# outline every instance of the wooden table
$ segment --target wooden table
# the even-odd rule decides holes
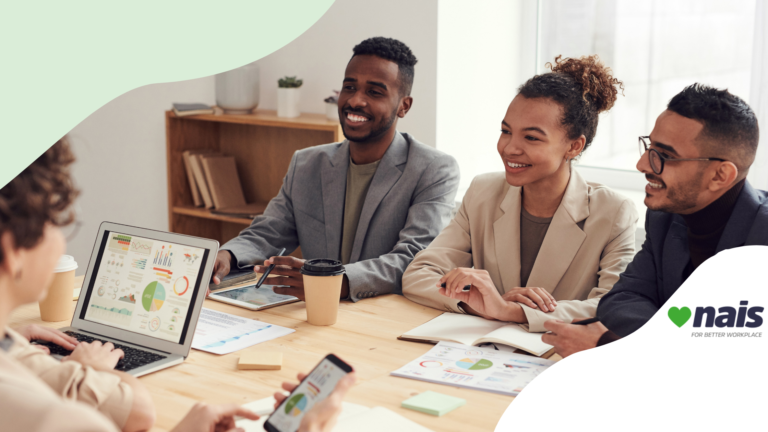
[[[334,326],[318,327],[307,324],[304,303],[300,302],[261,311],[253,311],[206,299],[204,307],[294,329],[296,333],[247,348],[283,352],[283,368],[278,371],[238,371],[236,367],[240,352],[220,356],[192,349],[185,363],[140,378],[153,397],[157,410],[157,421],[153,431],[165,431],[171,429],[197,401],[214,404],[225,403],[243,404],[272,395],[283,381],[295,381],[297,372],[309,372],[325,355],[332,352],[351,364],[356,369],[357,383],[347,396],[346,401],[371,407],[383,406],[434,431],[492,431],[514,397],[390,376],[391,372],[426,353],[433,345],[396,340],[397,336],[439,315],[440,311],[421,306],[398,295],[386,295],[353,303],[341,302],[338,321]],[[437,417],[401,408],[401,401],[427,390],[464,398],[467,405],[441,417]],[[16,310],[9,321],[11,327],[29,324],[38,324],[55,328],[67,326],[69,321],[49,323],[41,321],[37,304],[30,304]],[[78,277],[75,283],[79,287],[83,277]]]

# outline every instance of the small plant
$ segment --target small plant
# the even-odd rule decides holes
[[[297,76],[290,77],[287,76],[278,80],[278,88],[298,88],[302,86],[303,80],[295,78]]]
[[[338,99],[340,92],[335,90],[332,91],[335,93],[335,94],[328,97],[324,99],[324,102],[329,103],[337,104],[338,103]]]

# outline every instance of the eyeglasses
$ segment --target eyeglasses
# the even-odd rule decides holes
[[[694,161],[718,161],[723,162],[727,160],[719,158],[683,158],[685,159],[672,158],[662,155],[658,150],[650,148],[650,136],[639,136],[639,148],[641,156],[648,152],[649,152],[649,159],[651,168],[656,175],[660,175],[664,168],[665,162]]]

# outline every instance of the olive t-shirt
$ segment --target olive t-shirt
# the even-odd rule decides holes
[[[341,249],[341,256],[342,264],[348,264],[350,259],[360,216],[370,184],[379,164],[380,160],[372,163],[361,165],[357,165],[350,159],[346,182],[346,190]]]
[[[520,233],[520,254],[521,258],[520,277],[521,287],[527,286],[527,282],[546,234],[551,222],[552,217],[546,218],[535,217],[527,212],[523,206],[521,206]]]

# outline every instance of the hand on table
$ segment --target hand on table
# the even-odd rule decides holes
[[[95,341],[90,343],[84,342],[79,343],[70,356],[63,357],[61,361],[75,361],[85,366],[90,366],[94,369],[102,371],[110,371],[114,369],[118,361],[124,357],[124,352],[120,349],[115,349],[113,344],[108,342],[104,345],[99,341]]]
[[[171,432],[219,432],[244,431],[240,428],[236,428],[235,420],[235,416],[239,416],[252,420],[258,420],[259,416],[255,413],[240,406],[234,404],[216,405],[210,405],[202,403],[196,403],[188,413],[175,427]]]
[[[35,325],[29,325],[13,329],[29,341],[36,340],[41,340],[54,343],[68,350],[74,350],[79,343],[78,340],[56,329]],[[33,345],[49,354],[51,353],[48,347],[40,345]]]
[[[216,285],[220,285],[222,278],[229,274],[231,270],[231,264],[232,256],[230,252],[226,250],[220,250],[217,254],[214,265],[213,271],[212,282]],[[210,289],[207,288],[206,297],[210,295]]]
[[[299,427],[298,432],[331,432],[342,409],[342,403],[346,394],[355,382],[355,378],[354,371],[343,377],[337,384],[333,392],[325,399],[310,409],[303,418]],[[281,387],[290,392],[294,391],[298,384],[284,382]],[[277,401],[275,408],[288,396],[278,392],[273,395]],[[301,382],[307,375],[299,372],[297,377]]]
[[[558,304],[551,294],[543,288],[537,287],[517,287],[519,288],[514,288],[502,295],[502,298],[508,301],[522,303],[534,309],[539,309],[544,312],[552,312]]]
[[[597,322],[586,325],[579,325],[569,324],[559,320],[549,320],[544,323],[544,327],[552,333],[546,333],[541,336],[543,342],[554,346],[555,352],[564,358],[578,352],[596,347],[600,337],[609,330],[601,323]],[[572,322],[578,322],[587,318],[575,318]]]
[[[525,317],[520,306],[515,303],[504,300],[498,291],[486,270],[466,268],[456,268],[442,277],[437,284],[440,294],[460,301],[469,306],[470,312],[476,312],[480,316],[487,319],[496,319],[504,321],[522,322]],[[465,285],[471,285],[470,291],[462,291]],[[445,288],[440,287],[445,282]]]

